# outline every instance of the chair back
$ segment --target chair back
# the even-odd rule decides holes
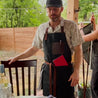
[[[9,63],[8,65],[9,61],[1,61],[1,64],[4,64],[4,68],[8,68],[9,74],[10,84],[11,82],[12,88],[12,93],[14,93],[13,86],[14,84],[13,83],[16,79],[16,84],[17,92],[17,96],[21,95],[20,94],[20,90],[19,86],[20,88],[19,84],[20,85],[19,81],[20,77],[19,79],[19,74],[20,74],[18,70],[21,69],[22,74],[21,72],[22,76],[21,74],[22,77],[22,95],[26,96],[24,95],[26,95],[25,92],[26,88],[25,90],[25,77],[27,80],[27,76],[26,78],[25,75],[27,72],[26,73],[24,68],[27,68],[28,70],[28,95],[31,95],[31,84],[34,83],[33,85],[34,87],[34,95],[36,95],[36,87],[37,73],[37,60],[20,60],[22,61],[17,61],[9,65]],[[12,74],[12,68],[16,69],[15,70],[15,71],[14,75],[16,72],[16,78],[15,80],[15,77],[12,76],[13,72]],[[34,75],[34,82],[31,81],[31,75],[33,77]],[[31,68],[32,66],[34,69],[34,70],[32,73]],[[12,79],[13,77],[14,79],[14,80]]]

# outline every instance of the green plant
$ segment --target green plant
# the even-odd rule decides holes
[[[88,84],[86,88],[82,82],[80,85],[79,83],[78,90],[78,97],[80,98],[84,98],[84,91],[85,93],[85,98],[90,98],[91,96],[90,84],[89,86]]]

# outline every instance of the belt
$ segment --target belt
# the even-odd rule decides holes
[[[56,97],[56,69],[53,63],[50,63],[46,61],[45,62],[48,66],[49,64],[49,86],[50,90],[49,91],[52,96],[52,73],[51,70],[52,72],[51,67],[53,64],[54,70],[54,77],[53,90],[53,96]]]

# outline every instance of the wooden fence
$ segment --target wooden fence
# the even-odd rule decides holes
[[[32,42],[34,38],[37,27],[27,27],[23,28],[4,28],[0,29],[0,50],[5,50],[9,51],[10,50],[14,50],[20,52],[24,51],[25,50],[31,46],[32,44]],[[98,25],[96,27],[98,30]]]
[[[23,28],[4,28],[0,29],[0,50],[4,50],[9,51],[13,50],[18,52],[22,52],[28,48],[32,45],[32,42],[34,38],[37,27],[27,27]]]

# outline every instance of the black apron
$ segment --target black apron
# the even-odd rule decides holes
[[[92,98],[98,98],[98,40],[94,40],[93,42],[92,53],[92,70],[93,68],[92,75],[91,84]]]
[[[93,42],[92,49],[92,62],[91,60],[92,64],[92,69],[97,70],[98,68],[98,62],[97,64],[98,58],[98,40],[94,40]]]
[[[86,61],[88,64],[89,66],[89,55],[90,55],[89,51],[91,46],[91,42],[86,42],[82,44],[83,52],[83,56]],[[93,29],[93,25],[94,24],[90,23],[81,29],[83,30],[83,31],[85,35],[91,33],[91,32]]]
[[[70,86],[70,82],[68,82],[69,78],[73,71],[73,69],[71,65],[71,51],[67,43],[65,33],[64,34],[63,30],[64,32],[63,27],[61,27],[61,32],[53,33],[48,34],[47,29],[43,40],[43,43],[44,55],[45,61],[46,61],[50,63],[52,63],[54,59],[62,55],[62,53],[69,64],[68,66],[63,66],[55,67],[56,69],[56,98],[74,98],[74,87],[72,87]],[[48,96],[49,94],[49,65],[48,65],[44,63],[43,66],[44,66],[42,77],[42,82],[43,94],[44,96]],[[53,85],[54,81],[53,83],[54,72],[54,68],[52,65],[52,72],[51,70],[52,76],[52,88],[54,84]]]

